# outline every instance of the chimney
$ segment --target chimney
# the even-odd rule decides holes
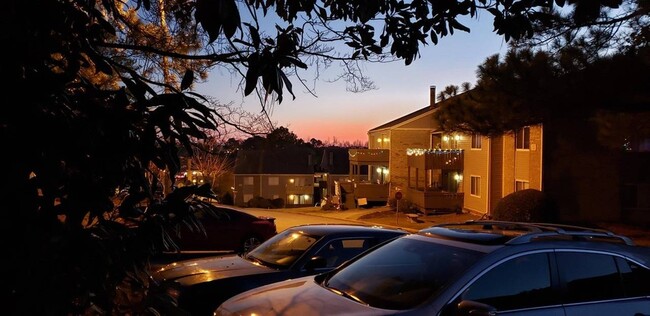
[[[432,108],[435,107],[436,101],[436,87],[435,85],[431,85],[430,88],[430,102],[429,106]]]

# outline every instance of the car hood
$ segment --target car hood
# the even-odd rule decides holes
[[[224,302],[215,312],[214,316],[233,315],[311,315],[386,315],[392,314],[396,312],[370,307],[346,298],[318,285],[314,280],[314,275],[271,284],[254,289],[237,295]]]
[[[157,282],[168,282],[172,281],[182,285],[188,285],[205,282],[213,280],[246,275],[252,275],[277,272],[277,270],[266,267],[262,265],[251,262],[237,255],[224,256],[204,258],[180,261],[168,264],[157,270],[152,274],[152,278]]]

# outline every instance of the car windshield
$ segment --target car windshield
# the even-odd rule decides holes
[[[376,308],[392,309],[396,310],[413,308],[439,292],[443,288],[459,274],[477,261],[484,253],[420,240],[413,238],[400,238],[381,247],[347,266],[329,277],[322,285],[334,292]]]
[[[319,236],[309,235],[299,231],[285,230],[266,241],[245,255],[246,259],[277,268],[288,268],[322,237]]]

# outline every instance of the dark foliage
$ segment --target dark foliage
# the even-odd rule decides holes
[[[277,209],[286,207],[285,206],[285,200],[281,198],[275,198],[277,199],[272,199],[270,202],[272,208]]]
[[[222,204],[229,205],[234,205],[234,200],[232,194],[229,192],[225,192],[222,196],[220,201]]]
[[[533,189],[527,189],[512,193],[500,199],[491,214],[493,220],[508,221],[535,222],[557,222],[557,213],[554,203],[541,191]]]

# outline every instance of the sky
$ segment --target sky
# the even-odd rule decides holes
[[[472,29],[470,33],[456,31],[453,35],[442,37],[437,45],[430,44],[420,49],[420,57],[407,66],[401,61],[385,64],[364,63],[365,74],[372,79],[377,89],[361,93],[347,92],[344,82],[326,82],[335,77],[339,71],[334,66],[321,74],[321,80],[315,84],[315,96],[310,94],[292,77],[295,100],[286,91],[282,103],[272,106],[271,121],[278,126],[286,127],[305,141],[315,138],[327,143],[340,142],[366,142],[368,130],[427,106],[429,102],[429,86],[436,86],[437,93],[452,84],[460,86],[463,82],[476,83],[476,70],[488,57],[497,54],[503,55],[508,48],[504,39],[493,32],[491,15],[483,11],[481,17],[465,20],[465,25]],[[234,78],[217,70],[213,70],[207,82],[198,87],[198,92],[215,97],[221,103],[232,103],[254,113],[259,113],[261,109],[259,102],[254,95],[243,97],[238,87],[239,78]]]

